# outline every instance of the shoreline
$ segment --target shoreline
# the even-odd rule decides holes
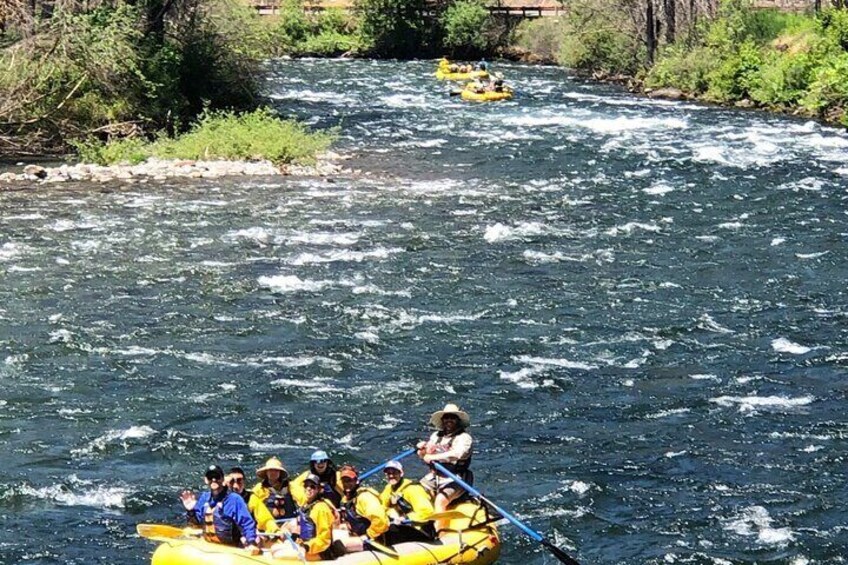
[[[152,158],[136,165],[122,164],[104,166],[100,165],[81,163],[71,165],[65,164],[53,167],[30,163],[18,163],[9,169],[19,169],[20,173],[9,170],[0,174],[0,191],[40,187],[44,185],[75,181],[99,183],[118,181],[128,184],[142,184],[152,181],[161,181],[173,178],[187,178],[206,179],[233,176],[316,176],[325,177],[345,173],[356,172],[343,167],[339,162],[351,158],[329,151],[317,156],[314,165],[302,165],[288,164],[277,166],[267,160],[245,161],[213,160],[168,160]]]

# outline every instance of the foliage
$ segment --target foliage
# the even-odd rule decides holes
[[[356,4],[360,19],[360,32],[362,43],[370,54],[378,56],[389,56],[403,58],[409,58],[417,56],[431,43],[425,14],[429,6],[427,0],[357,0]]]
[[[169,159],[212,159],[234,160],[267,159],[277,164],[313,162],[317,154],[329,147],[335,136],[331,133],[310,133],[302,124],[277,118],[267,109],[260,109],[253,112],[240,114],[229,112],[208,112],[201,115],[197,123],[186,133],[175,138],[163,136],[149,143],[138,139],[125,139],[102,143],[91,139],[74,142],[82,161],[102,164],[110,164],[122,162],[139,163],[150,157]]]
[[[481,0],[458,0],[449,6],[441,16],[440,21],[444,31],[443,40],[444,46],[456,52],[461,51],[467,53],[471,53],[483,51],[487,47],[488,41],[485,33],[490,17],[487,9]]]
[[[802,107],[816,114],[820,114],[835,107],[848,108],[848,53],[843,52],[819,62],[817,66],[812,72],[812,77],[805,96],[801,101]]]
[[[698,94],[704,94],[709,87],[708,76],[713,68],[714,63],[711,50],[702,46],[688,48],[683,45],[672,45],[662,51],[657,61],[645,79],[646,86],[653,87],[673,86],[687,92]]]
[[[546,61],[553,61],[560,52],[562,42],[566,35],[567,23],[564,18],[556,17],[547,17],[523,20],[517,27],[514,34],[515,38],[515,44],[522,49],[537,55]]]
[[[718,59],[718,64],[708,73],[707,80],[709,85],[706,94],[707,98],[723,102],[747,98],[755,77],[762,63],[762,58],[760,54],[760,49],[752,39],[745,39],[735,52]]]
[[[638,31],[631,24],[624,13],[611,10],[595,13],[593,4],[588,2],[574,2],[567,18],[569,25],[557,56],[558,61],[562,64],[577,69],[615,74],[620,73],[635,74],[646,62],[646,51]]]
[[[810,75],[815,63],[808,53],[787,54],[775,51],[765,53],[762,64],[755,76],[749,94],[752,100],[762,105],[772,107],[786,107],[797,104],[804,95],[810,80]]]

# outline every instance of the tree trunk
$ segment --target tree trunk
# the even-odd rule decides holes
[[[646,5],[646,35],[645,39],[647,50],[647,61],[649,65],[653,65],[657,46],[656,27],[656,20],[654,10],[653,0],[647,0]]]
[[[676,31],[676,0],[664,0],[665,24],[665,38],[667,43],[670,44],[675,41]]]

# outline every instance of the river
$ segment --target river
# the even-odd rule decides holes
[[[471,413],[478,488],[585,564],[842,563],[848,541],[846,470],[848,323],[846,238],[848,234],[848,136],[836,129],[789,117],[634,97],[613,87],[582,82],[560,69],[498,64],[519,93],[511,103],[465,104],[430,76],[436,63],[304,60],[268,63],[272,101],[283,113],[319,127],[338,127],[340,151],[353,172],[333,178],[262,177],[97,185],[72,183],[0,195],[0,438],[4,466],[0,478],[0,564],[148,564],[154,546],[133,533],[136,522],[180,522],[179,490],[201,487],[201,472],[211,462],[254,469],[274,454],[299,472],[315,447],[366,469],[426,436],[429,414],[454,401]],[[550,555],[514,528],[504,526],[503,565],[554,563]],[[421,466],[408,459],[409,475],[424,473]]]

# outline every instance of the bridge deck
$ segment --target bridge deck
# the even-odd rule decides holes
[[[526,18],[548,16],[557,16],[564,13],[563,3],[558,0],[496,0],[489,5],[489,11],[494,14],[521,16]],[[304,8],[311,11],[319,11],[331,8],[350,10],[354,8],[355,0],[320,0],[304,2]],[[254,7],[261,15],[274,15],[279,13],[283,0],[246,0],[247,5]]]

